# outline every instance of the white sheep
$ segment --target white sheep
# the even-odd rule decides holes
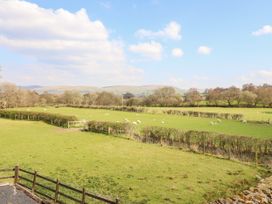
[[[247,120],[242,120],[242,123],[247,123]]]
[[[137,125],[137,122],[133,121],[132,123],[135,125]]]
[[[139,120],[136,121],[140,124],[142,122]]]

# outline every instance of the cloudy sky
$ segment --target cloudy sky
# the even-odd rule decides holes
[[[183,88],[195,87],[202,88],[236,85],[252,82],[257,84],[266,83],[272,83],[272,16],[271,12],[272,0],[227,0],[223,1],[207,0],[200,1],[196,0],[131,0],[127,1],[119,0],[31,0],[27,1],[13,0],[0,0],[0,63],[2,71],[2,81],[9,81],[22,85],[88,85],[93,86],[158,84],[171,85]]]

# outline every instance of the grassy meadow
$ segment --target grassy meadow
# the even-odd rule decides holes
[[[243,123],[239,121],[229,120],[223,120],[215,125],[210,124],[213,121],[217,122],[217,119],[182,116],[169,115],[158,113],[159,114],[143,113],[139,113],[116,111],[97,109],[72,108],[66,107],[57,108],[51,107],[34,107],[32,108],[20,108],[19,110],[39,111],[43,112],[64,114],[67,115],[74,115],[83,120],[113,121],[126,122],[126,121],[133,122],[139,120],[142,122],[137,124],[137,127],[150,126],[159,126],[172,128],[176,128],[184,130],[194,130],[216,132],[234,135],[248,136],[265,139],[272,138],[272,125],[261,124]],[[248,114],[253,116],[255,113],[255,119],[263,117],[258,115],[263,111],[258,111],[258,109],[240,109],[245,112],[248,110]],[[206,108],[213,112],[218,110],[218,108]],[[221,112],[225,112],[225,108],[220,108]],[[272,114],[266,114],[272,117]],[[272,109],[269,109],[265,111],[268,111]],[[232,113],[236,113],[234,110]]]
[[[176,203],[180,204],[191,203],[197,204],[229,194],[235,189],[244,188],[255,182],[256,175],[262,175],[263,170],[236,162],[217,158],[154,145],[141,143],[116,137],[84,132],[72,129],[63,129],[40,122],[26,121],[19,121],[0,119],[0,167],[12,167],[19,163],[20,167],[38,170],[43,175],[47,175],[78,187],[85,187],[91,191],[105,195],[118,196],[125,203]],[[56,109],[48,107],[47,111],[58,112],[68,114],[75,114],[81,118],[87,119],[120,120],[125,117],[132,119],[140,118],[145,123],[157,125],[152,119],[165,120],[166,124],[186,127],[193,122],[199,122],[193,127],[202,126],[210,121],[205,119],[183,118],[169,117],[161,115],[156,116],[144,114],[141,117],[133,113],[113,112],[109,111],[62,108]],[[233,129],[239,125],[235,126],[236,122],[228,123],[224,120],[223,124],[234,125]],[[255,128],[250,126],[245,129],[241,128],[238,132]],[[271,134],[271,128],[266,132]],[[110,114],[108,118],[106,112]]]
[[[151,110],[161,111],[167,109],[177,109],[183,111],[189,111],[210,112],[223,113],[242,114],[244,115],[244,119],[246,120],[250,120],[263,121],[272,120],[272,108],[235,108],[225,107],[227,108],[219,107],[180,107],[176,108],[148,108]]]

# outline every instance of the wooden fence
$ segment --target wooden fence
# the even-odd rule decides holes
[[[67,123],[67,127],[70,128],[85,128],[86,124],[87,126],[87,121],[68,121]]]
[[[58,180],[54,180],[50,178],[41,175],[36,172],[32,172],[15,166],[15,168],[11,169],[0,169],[0,172],[13,172],[13,174],[8,176],[4,176],[0,177],[0,179],[14,179],[14,185],[18,187],[23,188],[22,187],[28,190],[34,195],[39,197],[52,203],[56,203],[63,204],[68,203],[61,200],[61,197],[73,202],[73,203],[88,204],[87,199],[90,198],[103,203],[114,204],[118,204],[120,199],[114,199],[116,200],[111,199],[91,193],[87,192],[85,188],[81,190],[75,188],[63,183]],[[65,189],[71,191],[73,195],[77,194],[81,199],[76,198],[75,196],[69,195],[60,190]],[[37,182],[37,179],[41,180],[54,185],[54,188],[48,185]],[[53,193],[53,196],[48,195],[46,192]],[[42,191],[37,189],[39,187]],[[26,175],[27,176],[23,176],[23,174]]]

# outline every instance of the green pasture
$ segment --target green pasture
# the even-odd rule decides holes
[[[121,138],[84,132],[72,129],[63,129],[40,122],[26,121],[19,121],[0,119],[0,168],[12,167],[18,164],[23,168],[37,170],[40,174],[49,176],[60,180],[76,187],[86,187],[89,191],[120,198],[123,203],[176,203],[180,204],[191,203],[197,204],[230,194],[242,187],[245,188],[255,182],[256,175],[262,175],[263,169],[248,166],[240,163],[216,158],[155,145],[141,143]],[[124,117],[138,118],[138,115],[126,113],[97,110],[92,110],[61,108],[57,109],[49,108],[48,111],[70,114],[74,113],[83,119],[100,119],[113,118],[119,120]],[[163,119],[168,123],[170,119],[174,122],[177,118],[172,119],[167,117],[144,114],[140,119],[147,123],[153,117]],[[194,119],[179,119],[187,125],[186,120],[199,121]],[[106,117],[106,113],[111,114]]]
[[[272,121],[272,108],[235,108],[225,107],[227,108],[219,107],[179,107],[177,108],[148,108],[151,110],[161,111],[167,109],[176,109],[184,111],[196,111],[209,112],[224,113],[239,114],[243,114],[245,120],[265,121],[270,120]]]
[[[272,138],[272,125],[261,124],[243,123],[239,121],[229,120],[222,120],[219,122],[215,119],[194,117],[182,116],[168,115],[159,113],[155,114],[147,113],[139,113],[116,111],[97,109],[73,108],[63,107],[59,108],[49,107],[34,107],[32,108],[20,108],[20,110],[39,111],[51,113],[56,113],[69,115],[73,115],[77,116],[80,120],[93,120],[104,121],[125,122],[138,123],[134,126],[139,127],[139,128],[145,126],[160,126],[165,127],[176,128],[184,130],[192,130],[207,131],[223,133],[233,135],[251,136],[252,137],[267,139],[268,138]],[[217,124],[212,126],[211,122],[215,122]]]

